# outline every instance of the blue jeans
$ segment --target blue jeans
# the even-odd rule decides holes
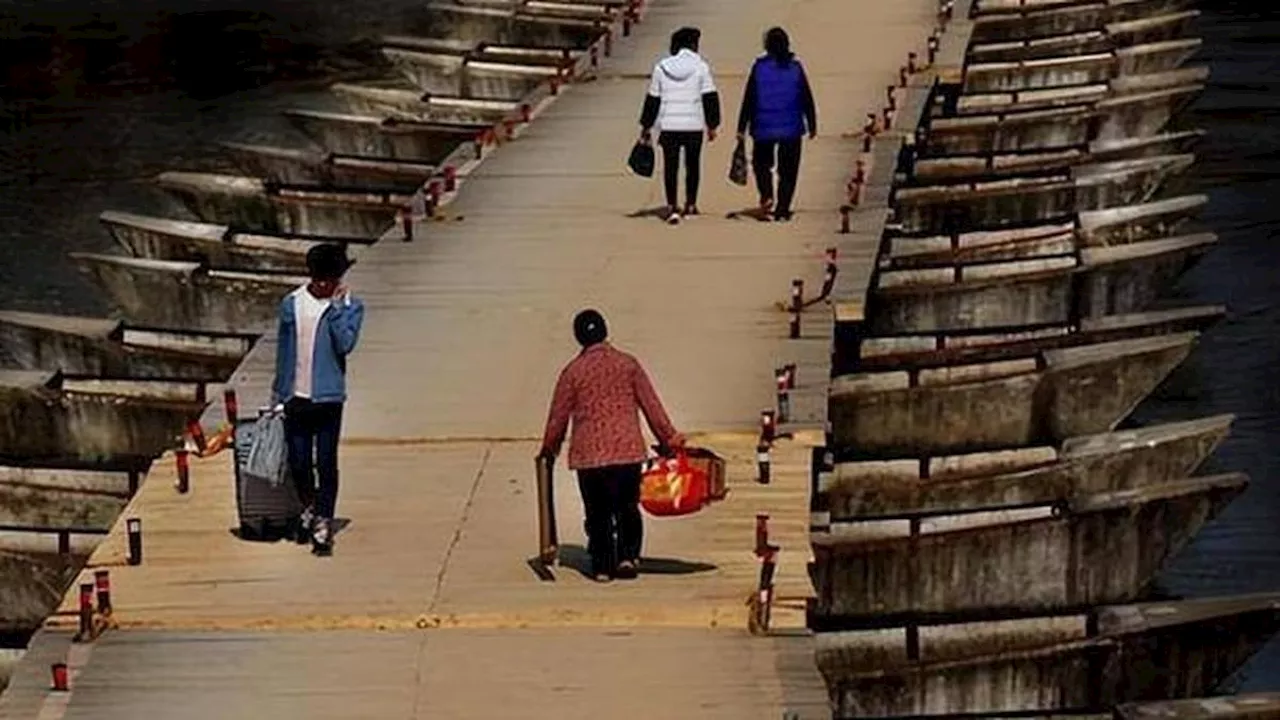
[[[338,487],[338,445],[343,407],[343,403],[315,403],[299,397],[286,402],[284,423],[287,443],[290,473],[303,507],[312,507],[316,517],[330,519],[334,517]]]

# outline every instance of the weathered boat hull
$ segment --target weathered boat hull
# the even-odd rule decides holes
[[[436,167],[430,163],[388,160],[383,158],[339,155],[306,149],[296,149],[226,142],[221,144],[224,151],[241,171],[249,175],[287,184],[314,184],[333,188],[378,189],[390,188],[407,192],[415,192],[436,173]]]
[[[309,239],[246,234],[236,232],[227,225],[182,221],[105,210],[99,218],[121,247],[134,257],[171,261],[194,262],[213,269],[305,273],[305,254],[317,242]]]
[[[475,8],[437,2],[429,2],[420,7],[424,22],[410,26],[410,34],[431,38],[449,38],[538,47],[557,46],[584,49],[604,32],[603,17],[597,21],[540,17],[533,14],[485,8]]]
[[[1178,69],[1194,55],[1203,42],[1198,37],[1150,43],[1117,49],[1109,52],[1051,57],[1037,59],[999,62],[971,63],[966,67],[962,86],[965,93],[1004,92],[1097,84],[1118,76],[1160,73]]]
[[[1237,474],[1163,482],[1138,489],[1073,497],[1055,509],[1047,506],[931,517],[923,520],[868,520],[833,524],[830,532],[812,535],[814,558],[810,574],[817,594],[809,609],[812,623],[845,627],[899,625],[915,619],[967,616],[1000,617],[1012,614],[1045,614],[1105,603],[1129,602],[1138,596],[1169,559],[1248,485],[1247,477]]]
[[[1148,703],[1129,703],[1116,707],[1113,720],[1273,720],[1280,717],[1280,693],[1253,693],[1237,695],[1207,697]]]
[[[1065,108],[1084,103],[1095,103],[1203,83],[1209,79],[1209,69],[1203,65],[1160,72],[1119,76],[1100,83],[991,92],[964,93],[963,86],[945,87],[938,95],[933,113],[949,117]]]
[[[559,76],[559,67],[540,65],[523,65],[480,61],[467,58],[450,57],[385,47],[382,54],[416,87],[425,93],[455,96],[466,98],[516,101],[524,98],[540,86]]]
[[[1027,224],[1065,217],[1081,211],[1097,210],[1146,202],[1169,178],[1185,172],[1194,162],[1193,154],[1143,158],[1078,166],[1069,171],[1045,177],[1012,178],[978,182],[901,188],[894,193],[895,214],[904,232],[925,233],[947,232],[956,227],[975,229]]]
[[[927,138],[920,150],[927,155],[974,154],[1063,149],[1075,147],[1094,141],[1123,140],[1151,136],[1161,132],[1173,116],[1202,91],[1202,83],[1134,94],[1068,107],[1026,111],[996,112],[988,114],[929,119],[927,127]]]
[[[341,238],[378,239],[393,225],[399,211],[409,203],[409,196],[392,191],[383,192],[328,189],[318,186],[287,186],[271,187],[259,180],[240,176],[177,172],[165,172],[156,179],[159,186],[180,201],[187,210],[204,222],[228,225],[234,228],[278,234]]]
[[[331,91],[355,112],[373,115],[385,115],[393,118],[423,123],[454,123],[491,126],[505,119],[516,116],[519,111],[519,103],[502,100],[492,100],[434,96],[429,98],[418,91],[374,86],[339,83],[331,86]]]
[[[1173,40],[1183,37],[1189,31],[1191,22],[1200,15],[1198,10],[1185,10],[1107,24],[1104,29],[1087,30],[1070,34],[1019,40],[974,43],[967,49],[968,62],[1013,62],[1071,55],[1082,55],[1109,51],[1140,44]]]
[[[840,377],[833,380],[828,406],[835,452],[868,459],[955,454],[1062,442],[1068,437],[1110,431],[1189,355],[1197,334],[1186,333],[1048,351],[1042,357],[975,367],[946,368],[922,371],[913,386],[908,372],[894,372]]]
[[[15,527],[85,529],[108,531],[128,502],[127,498],[113,495],[60,489],[7,482],[0,477],[0,525]]]
[[[192,383],[80,380],[42,371],[6,371],[0,374],[0,451],[0,458],[4,463],[28,466],[127,469],[145,468],[157,456],[174,445],[187,421],[199,415],[205,405],[202,387]]]
[[[980,509],[1063,503],[1077,496],[1133,490],[1189,477],[1225,438],[1235,417],[1224,415],[1200,419],[1070,438],[1058,446],[1042,446],[964,455],[879,461],[842,462],[821,479],[817,499],[832,523],[880,518],[915,517]]]
[[[1079,213],[1076,219],[1078,238],[1083,246],[1108,246],[1124,244],[1171,235],[1196,215],[1208,202],[1207,195],[1188,195],[1125,207],[1110,208]]]
[[[105,293],[128,321],[146,326],[217,332],[262,334],[274,328],[279,304],[283,296],[305,283],[306,277],[265,275],[237,272],[203,270],[197,263],[160,261],[73,252],[72,259]]]
[[[87,559],[87,554],[79,556],[61,556],[55,553],[40,554],[30,553],[18,553],[0,550],[0,576],[6,579],[0,586],[0,632],[19,633],[34,630],[56,609],[63,595]]]
[[[1072,4],[1049,9],[1032,9],[1023,11],[1015,6],[993,12],[975,11],[972,42],[997,42],[1063,35],[1104,28],[1107,24],[1179,11],[1191,4],[1188,0],[1148,0],[1141,2]]]
[[[69,317],[17,312],[0,312],[0,367],[21,370],[61,370],[69,374],[113,378],[161,379],[221,382],[230,376],[251,346],[250,338],[243,336],[217,336],[129,327],[117,320]]]
[[[1274,597],[1248,596],[1098,609],[1098,633],[1091,633],[1084,615],[920,628],[919,656],[908,654],[905,629],[818,634],[817,662],[829,686],[837,718],[1048,712],[1058,710],[1101,710],[1123,703],[1191,697],[1211,692],[1274,635],[1280,625]]]
[[[369,157],[437,164],[441,162],[461,144],[473,142],[487,126],[483,124],[420,123],[376,116],[290,110],[284,113],[292,125],[318,145],[334,153],[360,157]]]
[[[1000,178],[1019,175],[1052,173],[1083,165],[1182,154],[1188,153],[1205,134],[1199,130],[1173,132],[1129,140],[1090,143],[1086,146],[1041,152],[1021,153],[939,156],[915,160],[911,164],[909,177],[901,176],[913,184],[927,184],[971,178],[975,180]]]
[[[1082,249],[1080,264],[1069,258],[1046,258],[1015,262],[881,273],[868,299],[868,331],[876,335],[952,332],[986,329],[1064,325],[1081,318],[1130,313],[1146,309],[1179,273],[1217,241],[1214,234],[1198,234],[1111,247]]]
[[[1003,332],[868,337],[861,340],[856,349],[857,356],[843,372],[899,370],[907,371],[972,363],[994,362],[1029,357],[1048,350],[1193,331],[1204,331],[1220,320],[1226,313],[1224,306],[1196,306],[1181,308],[1085,318],[1072,325],[1030,330],[1014,330]]]

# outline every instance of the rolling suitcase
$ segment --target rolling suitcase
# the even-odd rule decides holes
[[[234,476],[241,538],[246,540],[271,541],[295,537],[300,527],[300,517],[302,509],[294,484],[287,476],[283,482],[275,483],[265,478],[252,475],[244,471],[247,465],[256,427],[256,419],[236,419],[232,442],[235,455]]]
[[[558,537],[555,508],[554,491],[553,459],[539,456],[536,460],[538,531],[539,537],[538,560],[544,569],[555,565],[558,557]]]

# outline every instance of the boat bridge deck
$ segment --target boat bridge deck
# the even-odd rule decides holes
[[[117,627],[92,644],[71,646],[63,617],[42,631],[0,704],[2,718],[269,717],[779,718],[785,710],[816,718],[830,716],[800,613],[784,607],[807,594],[808,451],[803,438],[777,446],[773,485],[755,484],[754,448],[758,413],[774,404],[773,368],[798,362],[802,389],[824,387],[832,314],[819,308],[805,315],[805,339],[787,340],[787,315],[778,310],[796,276],[812,288],[821,280],[824,248],[841,244],[841,296],[858,297],[870,274],[876,235],[837,235],[840,206],[867,111],[877,111],[908,50],[922,50],[938,4],[930,0],[653,0],[631,38],[618,41],[595,81],[573,85],[513,141],[472,171],[446,212],[455,220],[421,225],[413,242],[399,242],[398,231],[361,253],[350,282],[367,303],[366,329],[350,370],[339,515],[349,519],[329,559],[315,559],[296,545],[241,543],[230,532],[235,514],[228,453],[194,464],[190,494],[173,492],[171,459],[163,459],[90,563],[111,569]],[[646,573],[638,581],[599,586],[573,571],[583,561],[576,487],[562,467],[557,484],[564,563],[553,582],[539,581],[526,563],[535,545],[532,459],[557,371],[575,352],[569,321],[584,306],[603,310],[616,343],[644,360],[678,427],[729,458],[731,493],[726,501],[693,518],[646,522]],[[635,213],[661,205],[660,183],[639,181],[624,170],[651,64],[676,26],[702,26],[704,54],[713,61],[725,108],[726,132],[705,154],[701,217],[674,228]],[[795,222],[773,225],[724,217],[753,204],[755,192],[725,182],[741,88],[765,27],[785,25],[807,67],[819,104],[822,135],[806,146]],[[782,546],[776,637],[748,635],[746,602],[759,570],[752,552],[756,512],[770,513],[772,540]],[[264,341],[236,375],[244,413],[263,402],[272,350]],[[143,521],[144,562],[125,566],[124,519]],[[72,693],[48,694],[48,664],[68,657],[72,668]]]

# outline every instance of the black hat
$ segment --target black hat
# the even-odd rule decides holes
[[[603,342],[607,337],[607,327],[604,319],[600,313],[593,309],[589,309],[578,313],[574,320],[574,332],[576,340],[585,348]]]
[[[323,243],[312,247],[306,254],[306,265],[311,278],[317,280],[335,280],[341,278],[350,266],[350,262],[346,256],[345,246],[335,243]]]

